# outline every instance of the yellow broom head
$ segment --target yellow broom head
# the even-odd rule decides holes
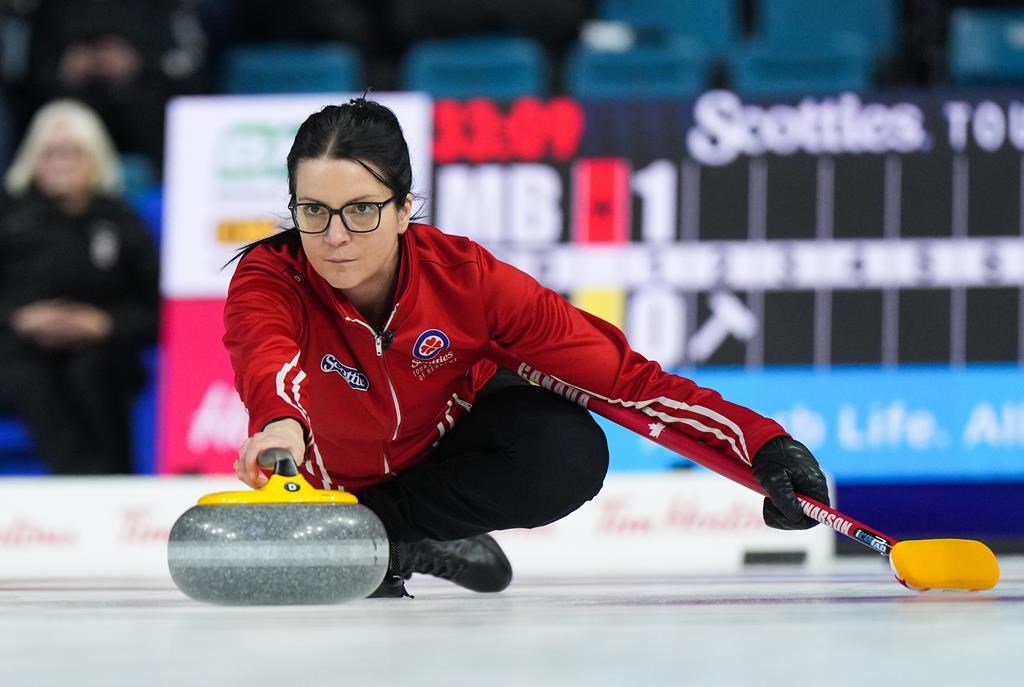
[[[897,580],[909,588],[921,591],[931,589],[964,590],[973,591],[991,589],[997,584],[1000,575],[998,562],[992,551],[984,544],[978,541],[959,539],[902,540],[894,546],[890,554],[890,563]]]

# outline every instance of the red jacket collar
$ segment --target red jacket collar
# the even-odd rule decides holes
[[[392,307],[397,308],[389,325],[390,329],[396,329],[412,310],[418,293],[418,279],[417,258],[419,250],[415,228],[421,225],[411,223],[406,232],[399,237],[400,251],[398,278],[395,301]],[[363,317],[345,297],[341,291],[331,286],[315,269],[300,246],[297,256],[305,277],[323,301],[327,304],[334,304],[345,317],[365,321]]]

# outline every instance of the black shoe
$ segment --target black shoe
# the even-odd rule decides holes
[[[436,576],[477,592],[500,592],[511,583],[512,571],[510,563],[497,542],[487,534],[451,541],[440,541],[425,539],[409,543],[399,542],[392,550],[392,569],[396,571],[398,576],[407,578],[413,573],[427,574]],[[395,566],[395,553],[397,553],[397,566]]]
[[[402,597],[414,598],[406,590],[404,584],[404,580],[401,576],[391,573],[390,569],[376,590],[370,594],[367,598],[404,598]]]
[[[391,543],[390,548],[389,565],[382,581],[375,591],[370,594],[367,598],[404,598],[402,597],[415,598],[405,590],[404,582],[410,575],[401,576],[398,572],[398,568],[397,564],[398,556],[397,552],[399,544]]]

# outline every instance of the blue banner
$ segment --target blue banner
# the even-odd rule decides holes
[[[889,370],[875,367],[834,367],[825,371],[808,368],[771,368],[763,370],[723,369],[679,370],[679,374],[692,377],[699,385],[718,390],[726,399],[750,407],[781,422],[792,435],[806,444],[837,482],[948,481],[1024,481],[1024,369],[1015,365],[974,365],[958,368],[907,365]],[[614,470],[659,470],[687,464],[683,459],[645,439],[599,417],[608,436]]]

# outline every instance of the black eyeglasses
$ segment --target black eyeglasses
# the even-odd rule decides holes
[[[358,201],[346,204],[340,208],[331,208],[321,203],[293,203],[289,206],[295,226],[301,233],[318,234],[327,230],[332,217],[336,214],[340,216],[343,224],[348,231],[354,233],[369,233],[378,229],[383,208],[398,196],[394,195],[384,201],[379,202],[367,201]]]

